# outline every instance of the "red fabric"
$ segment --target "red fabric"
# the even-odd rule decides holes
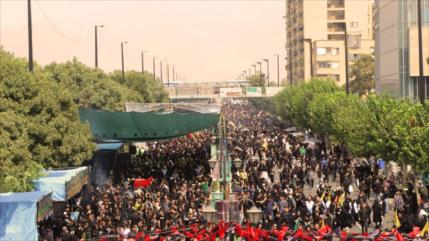
[[[416,238],[417,236],[420,232],[420,228],[418,227],[413,227],[413,230],[407,235],[411,238]]]
[[[332,232],[332,230],[330,226],[329,225],[325,225],[325,226],[318,230],[318,234],[324,236],[331,232]]]
[[[134,179],[134,188],[144,187],[145,188],[151,185],[153,178],[154,177],[150,177],[146,179],[140,178],[142,179]]]
[[[397,241],[405,241],[405,240],[402,235],[398,232],[396,230],[395,234],[395,238],[396,236]]]
[[[145,235],[144,234],[143,232],[138,232],[136,235],[135,239],[137,240]]]

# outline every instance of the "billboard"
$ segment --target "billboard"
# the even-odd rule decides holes
[[[249,97],[261,97],[262,95],[262,88],[260,87],[246,87],[246,96]]]
[[[243,92],[241,87],[238,87],[234,88],[220,88],[220,97],[224,98],[228,98],[243,97]]]

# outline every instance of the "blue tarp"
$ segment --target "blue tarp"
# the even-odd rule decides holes
[[[97,149],[100,150],[116,150],[120,148],[123,144],[124,143],[100,143],[102,144],[97,144]]]
[[[35,190],[40,191],[45,191],[52,192],[52,201],[66,201],[66,182],[68,182],[75,176],[80,172],[86,170],[88,167],[79,167],[79,168],[64,170],[53,170],[45,171],[46,176],[40,178],[33,181],[35,185]]]
[[[0,241],[13,241],[20,240],[37,241],[38,235],[36,220],[37,220],[37,202],[50,193],[48,192],[33,191],[35,192],[11,193],[0,193]]]

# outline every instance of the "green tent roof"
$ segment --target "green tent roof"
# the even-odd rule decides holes
[[[81,122],[89,122],[93,138],[98,141],[110,140],[127,141],[147,141],[165,139],[177,137],[212,127],[216,126],[219,118],[219,114],[213,113],[198,113],[194,112],[190,113],[163,113],[149,112],[145,113],[133,112],[114,112],[90,109],[80,109],[79,112]]]

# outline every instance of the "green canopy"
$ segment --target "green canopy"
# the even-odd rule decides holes
[[[220,115],[216,113],[199,113],[195,112],[187,113],[164,113],[148,112],[144,113],[136,112],[114,112],[90,109],[80,109],[79,112],[81,122],[89,122],[93,138],[99,141],[111,140],[126,141],[147,141],[165,139],[177,137],[212,127],[216,126]]]

